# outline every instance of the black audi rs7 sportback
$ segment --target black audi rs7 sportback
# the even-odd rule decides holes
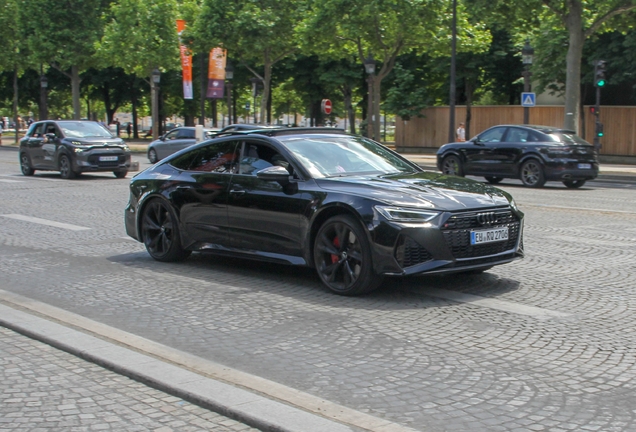
[[[181,151],[138,174],[131,180],[129,202],[125,211],[126,233],[144,244],[149,254],[158,261],[175,261],[185,259],[194,251],[230,255],[315,268],[323,283],[335,293],[346,295],[362,294],[378,287],[386,274],[392,276],[466,271],[479,272],[523,257],[523,215],[509,194],[495,187],[465,178],[426,171],[379,143],[332,128],[286,128],[233,133],[201,143]]]

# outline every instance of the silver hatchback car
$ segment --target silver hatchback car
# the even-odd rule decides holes
[[[171,130],[156,140],[149,144],[147,154],[148,160],[153,164],[163,159],[172,154],[197,143],[196,136],[196,127],[178,127]],[[204,128],[204,140],[209,139],[216,129]]]

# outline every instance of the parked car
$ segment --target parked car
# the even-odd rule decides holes
[[[468,179],[426,171],[379,143],[332,128],[284,128],[224,136],[198,144],[167,158],[135,176],[131,182],[129,202],[125,210],[125,225],[128,235],[143,243],[151,257],[159,261],[185,260],[193,251],[230,255],[315,268],[323,283],[336,294],[353,295],[369,292],[379,286],[383,277],[426,273],[479,272],[523,257],[523,215],[509,194],[490,185]]]
[[[25,136],[20,141],[19,156],[22,173],[27,176],[33,175],[36,170],[47,170],[60,171],[61,177],[67,179],[71,179],[84,172],[112,171],[116,177],[121,178],[126,176],[131,164],[131,151],[122,139],[116,137],[102,125],[94,121],[76,120],[49,120],[32,123]]]
[[[223,128],[212,135],[214,137],[219,136],[225,133],[231,132],[242,131],[249,131],[269,129],[278,129],[282,126],[268,125],[250,124],[244,123],[246,124],[235,124],[229,125]]]
[[[150,143],[148,147],[147,154],[148,159],[151,163],[155,163],[160,160],[176,152],[192,145],[196,144],[196,127],[180,127],[171,130],[156,140]],[[214,129],[204,128],[204,139],[209,139],[214,131]]]
[[[546,181],[561,181],[567,188],[578,188],[584,185],[586,181],[597,177],[599,170],[598,158],[593,146],[576,135],[574,131],[546,126],[512,125],[499,125],[488,129],[466,142],[449,143],[442,146],[437,152],[437,166],[443,173],[460,176],[468,175],[483,176],[489,182],[495,184],[506,178],[520,179],[526,187],[542,187]]]

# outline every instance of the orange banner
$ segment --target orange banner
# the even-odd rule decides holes
[[[187,46],[181,43],[181,34],[186,26],[185,20],[178,19],[176,21],[180,42],[180,54],[182,67],[183,85],[184,99],[193,99],[192,67],[192,56]]]
[[[209,57],[208,85],[207,94],[207,98],[224,98],[224,90],[225,70],[227,58],[227,51],[222,48],[219,47],[211,49]]]

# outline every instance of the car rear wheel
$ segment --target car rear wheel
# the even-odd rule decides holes
[[[546,182],[542,166],[537,160],[533,159],[529,159],[522,164],[520,172],[520,177],[522,182],[524,186],[538,188],[543,186]]]
[[[501,177],[487,176],[484,178],[486,179],[488,183],[495,184],[496,184],[500,183],[502,179]]]
[[[442,162],[442,173],[449,175],[464,176],[463,168],[459,159],[457,156],[452,155],[444,158]]]
[[[128,173],[128,170],[118,170],[120,171],[115,171],[113,172],[116,178],[125,178]]]
[[[32,168],[29,157],[26,153],[22,153],[20,156],[20,165],[22,174],[26,176],[31,176],[34,174],[35,170]]]
[[[141,223],[141,231],[144,244],[149,254],[156,260],[165,262],[180,261],[188,257],[192,252],[182,249],[177,219],[174,212],[167,203],[159,199],[153,199],[144,207]]]
[[[151,148],[148,152],[148,156],[149,162],[153,164],[157,162],[158,161],[158,157],[155,149]]]
[[[349,296],[367,293],[377,288],[381,283],[383,278],[374,274],[369,241],[363,228],[352,216],[340,215],[329,219],[319,229],[314,245],[314,261],[318,274],[325,285],[335,293]]]
[[[71,179],[75,178],[76,174],[72,168],[72,164],[70,158],[66,155],[61,155],[59,161],[59,167],[60,173],[62,178],[67,179]]]
[[[579,188],[583,186],[586,182],[586,180],[564,180],[563,183],[567,188]]]

